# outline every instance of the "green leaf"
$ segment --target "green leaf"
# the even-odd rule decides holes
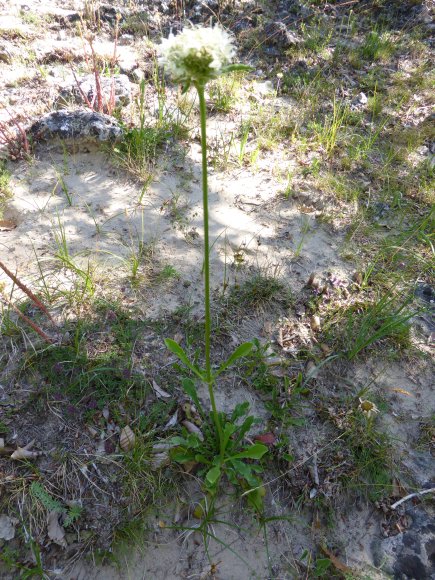
[[[239,430],[238,439],[241,440],[241,439],[250,429],[255,420],[255,416],[248,416],[244,421],[240,427]]]
[[[206,475],[206,479],[211,486],[215,485],[215,484],[218,480],[221,474],[221,470],[219,466],[214,466],[208,471]]]
[[[331,560],[327,558],[317,558],[316,563],[314,571],[314,576],[318,577],[323,576],[331,565]]]
[[[172,460],[178,463],[186,463],[194,460],[194,454],[191,452],[178,451],[174,451],[170,453],[170,456]]]
[[[173,436],[175,437],[171,437],[168,442],[171,446],[186,446],[187,442],[185,438],[178,436]]]
[[[257,477],[253,476],[251,466],[239,460],[231,460],[233,467],[238,474],[245,479],[249,486],[254,487],[258,482]]]
[[[223,431],[223,448],[225,449],[227,448],[228,442],[231,436],[235,431],[237,427],[234,424],[230,423],[226,423],[224,428]]]
[[[195,384],[192,380],[188,378],[184,378],[182,381],[182,387],[183,389],[186,393],[192,399],[196,406],[199,412],[204,416],[203,410],[199,400]]]
[[[263,513],[263,509],[264,505],[263,499],[266,492],[264,487],[261,486],[255,489],[254,489],[246,495],[248,503],[259,513]]]
[[[211,465],[211,461],[206,457],[202,454],[198,453],[197,455],[196,453],[194,458],[196,462],[201,463],[205,465]]]
[[[234,422],[241,417],[245,415],[248,411],[249,407],[249,403],[248,402],[244,402],[236,405],[231,416],[231,422]]]
[[[250,66],[242,64],[231,64],[221,69],[222,73],[226,73],[238,71],[242,71],[249,72],[253,70],[254,70],[254,68]]]
[[[230,459],[240,459],[244,458],[257,459],[261,459],[265,454],[268,450],[267,446],[262,444],[258,443],[254,444],[240,452],[234,455]]]
[[[230,356],[219,368],[214,376],[217,376],[237,360],[248,355],[251,351],[254,346],[252,342],[245,342],[238,347]]]
[[[189,433],[186,440],[187,444],[190,449],[196,449],[201,446],[201,441],[195,433]]]
[[[164,341],[167,348],[181,360],[196,376],[202,380],[204,379],[203,375],[197,367],[190,362],[188,356],[182,348],[178,343],[171,339],[165,339]]]

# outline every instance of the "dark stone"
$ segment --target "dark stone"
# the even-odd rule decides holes
[[[435,568],[435,539],[431,540],[429,540],[425,545],[425,549],[428,559],[431,563],[434,568]]]
[[[43,116],[30,127],[29,132],[34,141],[46,141],[52,139],[58,138],[62,140],[87,140],[101,142],[113,142],[119,140],[123,134],[123,130],[115,119],[106,115],[88,110],[78,110],[72,111],[64,110],[62,111],[56,111]]]
[[[395,578],[404,578],[411,580],[425,580],[429,578],[427,574],[426,569],[424,565],[419,558],[415,555],[405,555],[398,558],[394,566]]]
[[[419,538],[415,534],[411,532],[408,532],[403,534],[403,542],[404,546],[408,547],[413,549],[413,550],[416,554],[420,554],[421,553],[420,544]]]
[[[282,49],[286,49],[299,44],[303,41],[297,34],[289,30],[283,22],[277,21],[269,23],[265,26],[264,32],[266,36],[265,41],[268,45],[276,46]]]
[[[415,296],[426,302],[435,304],[435,291],[429,284],[421,283],[419,284],[418,284],[415,290]]]

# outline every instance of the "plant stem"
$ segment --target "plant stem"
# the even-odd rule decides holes
[[[213,413],[213,417],[218,433],[220,444],[220,448],[222,459],[224,454],[223,443],[223,432],[216,405],[213,387],[214,380],[212,375],[210,351],[211,325],[210,302],[210,271],[209,256],[210,252],[209,243],[208,193],[207,147],[206,134],[206,106],[204,92],[204,85],[197,83],[196,87],[199,96],[201,131],[202,164],[203,215],[204,227],[204,282],[205,304],[205,359],[206,381]]]

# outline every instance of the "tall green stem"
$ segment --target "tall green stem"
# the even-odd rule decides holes
[[[208,188],[207,150],[206,129],[206,106],[204,92],[204,85],[197,83],[196,87],[199,96],[200,112],[201,137],[202,157],[202,179],[203,201],[204,241],[204,282],[205,304],[205,361],[206,379],[213,415],[219,438],[221,451],[221,456],[224,452],[223,445],[223,434],[221,424],[217,410],[214,394],[213,385],[214,381],[211,368],[211,325],[210,302],[210,264],[209,255],[210,251],[209,240]]]

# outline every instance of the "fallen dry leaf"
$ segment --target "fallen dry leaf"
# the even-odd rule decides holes
[[[195,425],[191,422],[185,419],[182,423],[189,433],[193,433],[197,435],[200,441],[204,441],[204,436],[201,430]]]
[[[32,441],[23,447],[19,447],[10,455],[11,459],[16,460],[24,460],[36,458],[42,454],[42,452],[30,451],[35,441]]]
[[[158,398],[160,398],[167,399],[171,397],[171,395],[165,391],[157,384],[155,380],[152,381],[152,386]]]
[[[165,426],[164,425],[163,431],[166,431],[170,429],[176,425],[178,421],[178,408],[168,421]]]
[[[0,231],[10,231],[16,228],[17,227],[17,223],[11,220],[0,220]]]
[[[391,390],[398,393],[403,394],[410,397],[414,397],[414,395],[408,391],[402,388],[396,387],[398,388],[392,388]]]
[[[183,339],[183,334],[179,333],[176,333],[173,338],[173,340],[179,344],[180,344]]]
[[[131,428],[127,424],[122,430],[120,434],[120,446],[123,451],[126,452],[130,451],[134,447],[136,439],[135,435]]]
[[[254,440],[264,444],[267,445],[273,445],[276,441],[276,437],[272,432],[268,432],[268,433],[258,435],[254,437]]]
[[[54,510],[49,512],[47,519],[48,533],[48,537],[55,543],[59,545],[64,548],[68,547],[65,538],[65,531],[63,527],[59,523],[59,512]]]
[[[0,514],[0,539],[8,541],[14,538],[15,534],[15,528],[19,521],[18,519],[10,517],[4,514]]]
[[[168,452],[164,451],[164,452],[154,454],[151,460],[151,469],[154,471],[159,469],[170,463],[170,457]]]

